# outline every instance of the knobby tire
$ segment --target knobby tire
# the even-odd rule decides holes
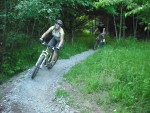
[[[31,75],[31,77],[33,80],[36,75],[39,69],[41,64],[43,61],[45,57],[46,56],[41,56],[41,57],[38,61],[36,66],[34,68]]]

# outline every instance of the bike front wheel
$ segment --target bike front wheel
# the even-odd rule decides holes
[[[35,65],[31,74],[31,77],[33,80],[36,75],[40,67],[40,66],[42,63],[45,57],[44,55],[42,56],[41,56],[36,65]]]

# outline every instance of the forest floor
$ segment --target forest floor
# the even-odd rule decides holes
[[[76,55],[69,58],[70,59],[65,59],[59,60],[51,70],[49,70],[45,67],[39,70],[39,71],[36,77],[32,80],[30,77],[30,73],[32,69],[30,69],[17,75],[7,82],[1,85],[0,88],[0,113],[103,113],[97,105],[93,102],[83,99],[84,95],[81,94],[77,89],[78,88],[73,88],[71,85],[66,82],[64,78],[64,74],[68,72],[72,67],[73,66],[86,58],[90,55],[94,53],[96,51],[90,50],[89,50]],[[57,98],[56,93],[59,89],[63,89],[64,91],[68,92],[69,96]]]

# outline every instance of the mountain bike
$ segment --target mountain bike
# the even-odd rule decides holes
[[[50,48],[48,47],[46,42],[42,42],[43,45],[47,46],[47,48],[41,52],[40,56],[39,57],[31,73],[31,78],[34,79],[34,78],[38,72],[40,68],[43,68],[41,67],[45,66],[49,69],[50,69],[54,66],[58,59],[58,55],[59,56],[58,54],[56,59],[55,57],[55,59],[52,64],[51,62],[55,49],[58,49],[54,47],[52,48]]]
[[[98,49],[101,45],[106,43],[105,40],[101,34],[99,34],[94,41],[93,48],[94,50]]]

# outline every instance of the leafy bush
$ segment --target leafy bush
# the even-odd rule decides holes
[[[29,68],[33,63],[38,56],[39,50],[41,50],[42,47],[32,38],[24,34],[18,34],[14,32],[11,32],[7,34],[7,37],[5,41],[5,50],[3,54],[3,60],[1,73],[0,80],[2,82],[11,77],[15,74]]]

